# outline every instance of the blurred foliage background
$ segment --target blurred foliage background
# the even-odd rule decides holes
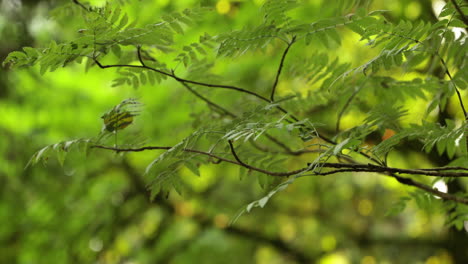
[[[87,155],[71,152],[62,167],[53,157],[45,166],[25,167],[33,153],[46,145],[65,140],[98,135],[102,125],[101,115],[126,97],[138,98],[145,106],[134,127],[149,144],[169,146],[178,142],[190,133],[194,124],[208,117],[206,105],[190,94],[174,81],[166,81],[156,86],[145,85],[136,90],[128,86],[111,87],[114,72],[94,67],[85,72],[84,65],[74,65],[40,76],[36,68],[11,71],[3,67],[0,73],[0,263],[120,263],[124,264],[159,263],[366,263],[467,263],[468,231],[446,228],[444,213],[420,210],[412,203],[398,216],[385,216],[393,203],[413,189],[398,184],[395,180],[358,173],[319,178],[304,178],[273,198],[266,207],[242,216],[233,226],[228,223],[242,207],[265,194],[253,178],[245,177],[240,181],[237,167],[224,164],[200,167],[201,178],[186,169],[182,171],[184,182],[192,191],[181,196],[175,192],[151,202],[142,175],[147,164],[157,156],[158,152],[147,152],[122,155],[96,150]],[[75,37],[82,24],[80,17],[69,16],[62,10],[52,11],[66,1],[2,0],[0,12],[0,58],[2,62],[8,53],[24,46],[46,47],[51,39],[62,41]],[[141,24],[153,22],[162,14],[200,5],[213,8],[200,25],[187,33],[180,42],[194,40],[205,31],[212,35],[254,24],[260,20],[257,12],[263,0],[245,1],[213,0],[154,0],[122,1],[124,9]],[[274,76],[281,47],[273,46],[261,57],[246,55],[234,61],[220,60],[215,69],[223,74],[226,80],[238,83],[269,83]],[[396,21],[403,19],[437,22],[435,13],[444,1],[414,0],[374,0],[369,10],[389,9],[388,18]],[[349,31],[343,31],[344,44],[335,51],[342,60],[358,65],[370,57],[371,51],[359,43],[355,35]],[[313,20],[337,15],[330,6],[339,5],[342,1],[309,0],[297,12],[297,16]],[[410,167],[415,164],[439,165],[437,159],[427,159],[412,151],[401,151],[394,157],[400,167]],[[289,88],[300,89],[300,85],[286,78],[279,84],[279,94]],[[343,119],[343,126],[352,126],[362,118],[350,115]],[[328,109],[321,119],[335,118],[336,109]],[[448,112],[462,116],[455,104],[449,104]],[[220,91],[218,97],[236,101],[236,97]],[[102,5],[104,1],[88,1],[94,5]],[[291,53],[295,56],[307,51],[301,50]],[[418,105],[414,100],[406,103]]]

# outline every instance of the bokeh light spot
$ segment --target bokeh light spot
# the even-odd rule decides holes
[[[350,263],[348,259],[342,254],[338,253],[334,253],[334,254],[327,255],[324,257],[320,259],[319,264],[346,264]]]
[[[103,247],[103,243],[101,239],[97,238],[91,238],[88,245],[91,250],[95,252],[97,252],[101,251]]]
[[[448,190],[447,184],[442,180],[438,180],[440,181],[435,182],[433,186],[433,188],[441,192],[446,193]],[[433,196],[437,199],[439,199],[441,198],[437,196]]]
[[[321,246],[324,251],[330,251],[334,249],[335,249],[336,245],[336,240],[334,236],[332,235],[327,235],[323,237],[322,236],[321,242]]]
[[[224,214],[217,214],[214,219],[214,225],[219,228],[221,229],[226,228],[229,222],[229,217]]]
[[[374,257],[372,256],[366,256],[362,258],[361,263],[362,264],[376,264],[376,261]]]
[[[360,214],[364,216],[368,216],[372,211],[373,209],[373,205],[371,201],[366,199],[364,199],[360,201],[358,205],[358,210]]]
[[[231,7],[231,5],[229,1],[225,0],[221,0],[217,2],[216,7],[217,12],[221,14],[226,14],[230,11]]]
[[[406,17],[407,17],[410,19],[414,19],[418,18],[421,13],[421,6],[418,2],[414,1],[413,1],[406,6],[404,12]]]

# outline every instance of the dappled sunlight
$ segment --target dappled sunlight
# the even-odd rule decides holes
[[[466,20],[460,15],[467,10],[463,1],[435,1],[425,3],[414,0],[383,1],[263,0],[244,1],[222,0],[17,1],[3,0],[0,11],[0,57],[3,63],[0,73],[0,239],[0,263],[87,263],[106,264],[181,263],[332,264],[422,263],[427,264],[463,263],[468,257],[464,244],[468,230],[467,101],[465,65]]]

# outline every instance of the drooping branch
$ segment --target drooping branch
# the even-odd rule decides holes
[[[100,63],[97,59],[93,57],[94,62],[102,69],[111,68],[115,68],[124,67],[145,69],[150,70],[169,77],[174,79],[182,84],[193,84],[207,87],[216,88],[227,89],[232,90],[251,95],[268,103],[272,103],[269,99],[255,92],[247,90],[246,89],[234,86],[217,84],[212,84],[201,82],[189,80],[182,78],[178,77],[173,71],[170,73],[146,65],[141,55],[141,46],[137,46],[137,51],[138,59],[141,65],[122,64],[104,65]],[[286,121],[290,123],[299,121],[299,119],[282,107],[276,103],[275,108],[281,112],[288,115],[293,121],[286,119]],[[365,153],[361,151],[357,151],[357,153],[377,164],[382,164],[381,162]],[[317,136],[321,139],[330,144],[336,145],[337,143],[325,136],[318,133],[317,132]],[[284,52],[280,69],[283,67],[284,59],[287,53],[288,52]],[[289,46],[290,47],[294,43],[295,37]],[[278,76],[281,71],[279,68],[278,72]],[[208,103],[206,97],[204,101]],[[214,103],[210,101],[212,104]]]
[[[468,123],[468,112],[467,112],[463,102],[461,94],[458,88],[453,80],[452,75],[449,70],[448,66],[443,58],[438,51],[432,52],[429,53],[433,54],[438,57],[440,62],[444,68],[445,73],[449,78],[453,85],[457,95],[459,102],[461,108],[464,114],[465,121],[467,121]],[[382,32],[385,34],[392,36],[394,36],[413,41],[415,43],[422,45],[426,45],[426,43],[414,38],[395,33],[389,32]],[[431,50],[433,49],[428,49]]]
[[[271,102],[274,102],[274,98],[277,85],[278,85],[279,77],[282,71],[283,65],[284,67],[284,63],[287,53],[288,55],[289,50],[294,43],[296,38],[296,36],[294,36],[291,41],[291,42],[288,43],[287,47],[283,53],[279,66],[277,72],[274,83],[272,87],[270,98]]]
[[[207,87],[234,90],[243,93],[249,94],[267,102],[271,102],[267,98],[260,95],[254,92],[241,88],[235,86],[218,84],[213,84],[195,81],[184,79],[179,77],[172,73],[168,73],[158,69],[151,67],[143,65],[118,64],[108,65],[104,65],[100,63],[96,58],[94,61],[99,67],[103,69],[112,68],[126,67],[131,68],[137,68],[150,70],[172,78],[180,82],[198,85]]]
[[[344,114],[350,105],[355,96],[358,94],[362,87],[358,87],[347,100],[338,115],[335,128],[336,133],[338,133],[339,132],[341,119]]]
[[[280,172],[273,172],[244,163],[237,154],[231,141],[228,141],[232,154],[236,160],[228,159],[212,153],[194,149],[185,148],[183,151],[208,156],[226,162],[245,167],[245,168],[272,176],[285,177],[307,172],[311,176],[323,176],[345,172],[366,172],[377,173],[392,177],[402,184],[415,187],[423,190],[446,200],[451,200],[459,203],[468,204],[468,199],[441,192],[429,186],[416,181],[412,179],[403,177],[395,174],[422,175],[436,177],[460,177],[468,177],[468,172],[447,172],[446,168],[411,169],[405,169],[388,167],[379,165],[367,164],[327,163],[320,163],[320,168],[336,168],[336,170],[324,171],[316,169],[311,170],[310,166],[300,169],[292,171]],[[148,150],[170,150],[172,147],[149,146],[140,148],[119,148],[97,145],[91,147],[96,148],[121,152],[138,152]],[[468,168],[462,168],[465,170]]]
[[[468,19],[466,15],[465,15],[460,7],[456,1],[457,0],[450,0],[451,2],[452,3],[459,14],[462,20],[467,27],[468,27]]]
[[[237,116],[231,112],[219,105],[213,102],[207,98],[196,91],[191,87],[187,84],[182,82],[181,84],[188,90],[197,97],[206,103],[206,104],[215,109],[217,109],[223,113],[221,114],[224,114],[233,118],[236,118]]]
[[[85,11],[89,11],[89,9],[83,4],[77,0],[72,0],[73,3],[79,6],[85,10]]]

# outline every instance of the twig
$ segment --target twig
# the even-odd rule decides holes
[[[468,19],[465,15],[456,1],[457,0],[451,0],[452,3],[457,11],[461,17],[462,20],[467,27],[468,27]]]
[[[180,83],[192,93],[210,106],[211,106],[220,110],[227,115],[232,117],[233,118],[237,118],[237,115],[224,108],[205,97],[196,91],[185,82],[181,81],[179,81]],[[289,153],[293,155],[295,155],[286,145],[277,139],[267,133],[265,134],[268,139],[284,149]],[[146,67],[145,63],[141,55],[142,50],[141,46],[137,46],[137,52],[138,58],[142,66]],[[284,113],[288,114],[288,112],[284,109],[280,108]],[[295,118],[295,121],[299,121],[298,119],[294,117],[293,116],[293,120]],[[172,70],[172,75],[174,75],[175,76],[174,72]]]
[[[138,45],[137,48],[137,54],[139,61],[143,67],[147,67],[146,66],[142,57],[141,52],[141,45]]]
[[[184,79],[177,76],[171,73],[168,73],[148,66],[142,65],[117,64],[111,65],[104,65],[100,63],[96,58],[94,61],[99,67],[103,69],[121,67],[138,68],[147,69],[161,74],[172,78],[180,82],[189,83],[207,87],[227,89],[234,90],[243,93],[249,94],[269,103],[270,100],[254,92],[249,91],[245,89],[229,85],[213,84],[206,83],[195,81]]]
[[[343,115],[356,95],[358,94],[361,89],[361,87],[360,87],[353,92],[353,93],[348,99],[342,109],[338,115],[336,124],[336,128],[335,129],[338,134],[340,126],[341,119]]]
[[[72,2],[78,5],[86,11],[89,11],[89,9],[83,4],[77,0],[72,0]]]
[[[401,184],[412,186],[423,190],[441,198],[445,200],[451,200],[459,203],[468,204],[468,199],[459,197],[457,196],[442,192],[429,186],[415,181],[411,179],[398,176],[394,174],[390,174],[390,176],[395,178],[398,182],[403,183]]]
[[[200,99],[210,106],[221,111],[224,114],[229,116],[233,118],[236,118],[237,116],[226,109],[217,104],[213,102],[196,91],[187,84],[182,82],[181,83],[182,85],[193,94]]]
[[[371,172],[388,173],[394,173],[416,175],[424,175],[426,176],[454,178],[456,177],[461,178],[468,177],[468,172],[446,172],[447,167],[420,169],[404,169],[371,164],[341,163],[321,163],[320,166],[326,168],[349,169],[353,169],[357,171],[362,170],[366,170]],[[308,170],[308,167],[297,170],[286,172],[274,172],[262,169],[249,165],[239,159],[231,140],[228,141],[235,161],[221,157],[215,154],[199,150],[184,148],[183,151],[205,155],[230,163],[243,166],[247,168],[273,176],[291,176]],[[139,152],[147,150],[168,150],[172,148],[168,146],[150,146],[138,148],[121,148],[98,145],[95,145],[91,147],[115,151],[118,152]],[[468,170],[468,168],[461,168],[464,170]]]
[[[436,190],[427,185],[415,181],[411,179],[396,175],[395,173],[400,173],[416,175],[421,175],[443,177],[468,177],[468,173],[444,172],[430,171],[426,169],[418,169],[418,170],[394,168],[369,164],[356,164],[334,163],[323,163],[319,166],[329,168],[338,168],[338,170],[328,171],[330,172],[311,171],[312,175],[318,176],[329,175],[344,172],[374,172],[390,176],[398,180],[401,184],[412,186],[426,191],[446,200],[450,200],[465,204],[468,204],[468,199],[463,198]],[[239,165],[251,170],[256,171],[273,176],[286,177],[309,171],[310,171],[310,166],[297,170],[285,172],[273,172],[252,166],[242,161],[237,154],[231,141],[228,141],[230,148],[235,160],[231,160],[214,154],[198,150],[184,148],[183,151],[209,156],[219,160],[234,164]],[[138,152],[146,150],[167,150],[173,147],[151,147],[153,146],[138,148],[117,148],[98,145],[95,145],[91,148],[97,148],[116,151],[117,152]]]
[[[287,47],[283,53],[279,66],[277,72],[274,83],[272,87],[270,98],[271,102],[274,102],[275,91],[279,80],[279,77],[281,73],[283,67],[286,56],[290,48],[294,43],[296,38],[296,36],[294,36],[291,41],[292,42],[288,43]]]
[[[456,93],[458,97],[459,103],[461,107],[464,114],[465,120],[468,121],[468,114],[465,108],[460,91],[459,90],[453,80],[452,76],[444,59],[437,53],[436,55],[438,56],[445,69],[445,72],[451,81],[455,89]]]
[[[109,65],[104,65],[99,62],[97,58],[93,58],[94,62],[102,69],[111,68],[125,67],[134,68],[147,69],[161,74],[172,78],[181,83],[187,83],[194,84],[207,87],[218,88],[233,90],[243,93],[249,94],[262,100],[266,102],[271,103],[269,99],[257,93],[241,88],[235,86],[205,83],[184,79],[177,76],[173,73],[169,73],[152,67],[146,66],[142,58],[141,53],[141,47],[138,46],[137,49],[138,59],[142,65],[119,64]],[[298,118],[291,114],[285,109],[279,105],[275,105],[275,108],[287,115],[296,122],[300,120]],[[382,165],[382,163],[376,159],[361,151],[357,151],[357,153],[378,164]],[[318,134],[316,135],[326,142],[331,144],[336,145],[337,143],[330,139],[322,135]],[[290,123],[294,123],[290,120],[285,120]]]

